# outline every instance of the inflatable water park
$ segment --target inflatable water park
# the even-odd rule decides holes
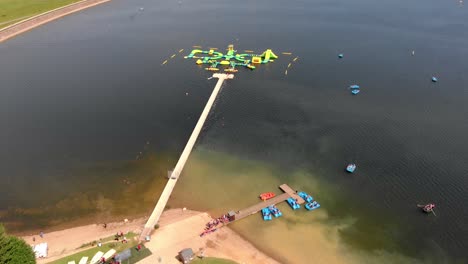
[[[224,72],[233,73],[237,72],[236,67],[245,67],[251,70],[256,69],[256,65],[262,64],[266,64],[272,62],[278,58],[278,56],[274,54],[272,50],[270,49],[265,50],[262,54],[237,53],[237,50],[234,49],[234,45],[230,44],[225,55],[213,48],[208,50],[195,49],[190,52],[191,53],[183,58],[188,59],[197,59],[195,64],[202,65],[206,65],[205,71],[206,70],[214,72],[220,71],[223,67]]]

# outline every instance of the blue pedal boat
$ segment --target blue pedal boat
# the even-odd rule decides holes
[[[347,168],[346,166],[346,171],[350,173],[353,173],[355,170],[357,166],[355,165],[357,164],[352,163],[350,164],[348,164]]]
[[[308,203],[312,202],[313,201],[313,197],[304,192],[300,191],[302,192],[298,192],[298,195],[302,198]]]
[[[301,205],[297,204],[296,200],[290,197],[287,200],[287,202],[291,207],[293,210],[296,210],[300,208],[300,206]]]
[[[305,208],[310,211],[313,210],[314,210],[320,207],[320,204],[316,201],[312,201],[314,202],[308,203],[305,205]]]
[[[282,216],[282,212],[274,205],[270,206],[268,208],[275,218],[277,218]]]
[[[263,208],[262,211],[263,220],[266,221],[268,221],[272,220],[272,216],[270,210],[267,208]]]

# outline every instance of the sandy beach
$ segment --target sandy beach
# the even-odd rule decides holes
[[[159,222],[160,228],[153,233],[151,241],[145,244],[154,254],[138,263],[180,263],[175,257],[179,251],[185,248],[192,248],[196,254],[202,247],[205,256],[230,259],[242,263],[270,263],[274,264],[278,262],[263,253],[228,227],[221,228],[216,232],[203,237],[199,236],[205,225],[212,218],[206,213],[180,209],[173,209],[163,212]],[[82,250],[76,250],[83,244],[111,236],[119,232],[141,232],[147,218],[139,218],[125,222],[108,223],[106,229],[100,224],[87,225],[43,234],[43,239],[37,234],[22,237],[29,244],[47,242],[49,247],[48,258],[38,259],[37,264],[47,263]]]
[[[175,209],[164,212],[160,220],[161,227],[153,233],[151,241],[145,244],[154,254],[139,262],[143,264],[166,263],[181,263],[175,258],[179,251],[185,248],[192,248],[196,255],[202,248],[205,257],[215,257],[229,259],[233,260],[239,263],[251,263],[274,264],[279,263],[263,253],[228,227],[224,227],[213,233],[201,237],[199,236],[206,223],[213,219],[206,213],[179,209]]]

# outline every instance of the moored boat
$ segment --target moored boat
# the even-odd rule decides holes
[[[272,198],[275,197],[276,194],[272,192],[268,192],[260,194],[260,199],[264,200],[264,201]]]
[[[308,203],[312,202],[313,201],[313,197],[304,192],[300,191],[302,192],[298,192],[298,195],[302,198]]]
[[[296,200],[291,197],[290,196],[287,200],[287,202],[291,207],[294,210],[296,210],[300,208],[300,206],[296,201]]]
[[[266,221],[268,221],[272,220],[272,216],[270,210],[267,208],[263,208],[262,211],[263,220]]]
[[[282,216],[282,212],[274,205],[269,206],[268,208],[275,218]]]
[[[350,173],[353,173],[354,172],[356,168],[356,164],[352,163],[350,164],[348,164],[347,168],[346,166],[346,171]]]
[[[310,210],[314,210],[320,207],[320,204],[316,201],[312,201],[314,202],[307,203],[305,206],[306,209],[310,211]]]

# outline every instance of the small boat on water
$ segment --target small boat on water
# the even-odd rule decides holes
[[[298,192],[298,195],[302,198],[308,203],[312,202],[313,201],[313,197],[304,192],[300,191],[302,192]]]
[[[267,208],[263,208],[262,211],[263,220],[266,221],[268,221],[272,220],[272,216],[270,210]]]
[[[306,209],[310,211],[313,210],[314,210],[320,207],[320,204],[316,201],[312,201],[314,202],[307,203],[305,206]]]
[[[353,173],[354,172],[356,168],[356,164],[352,163],[350,164],[348,164],[347,168],[346,166],[346,171],[350,173]]]
[[[269,206],[268,208],[275,218],[282,216],[282,212],[274,205]]]
[[[434,210],[436,206],[435,205],[434,203],[430,203],[425,205],[418,205],[420,204],[416,205],[424,211],[422,212],[429,213],[433,213],[435,216],[435,214]]]
[[[354,95],[356,95],[361,91],[358,89],[354,89],[350,92]]]
[[[272,198],[276,196],[276,194],[272,192],[268,192],[260,194],[260,199],[264,200],[264,201]]]
[[[294,210],[296,210],[300,208],[300,206],[296,201],[296,200],[291,197],[290,196],[287,200],[287,202],[291,207]]]
[[[355,84],[354,85],[350,85],[349,88],[350,89],[360,89],[360,86]]]
[[[433,81],[431,82],[437,82],[438,80],[438,78],[434,77],[433,76],[431,80]]]
[[[208,67],[210,68],[205,68],[205,70],[212,71],[219,71],[219,69],[214,67]]]
[[[339,54],[338,57],[339,59],[340,57],[340,59],[344,57],[344,55],[343,54]]]

